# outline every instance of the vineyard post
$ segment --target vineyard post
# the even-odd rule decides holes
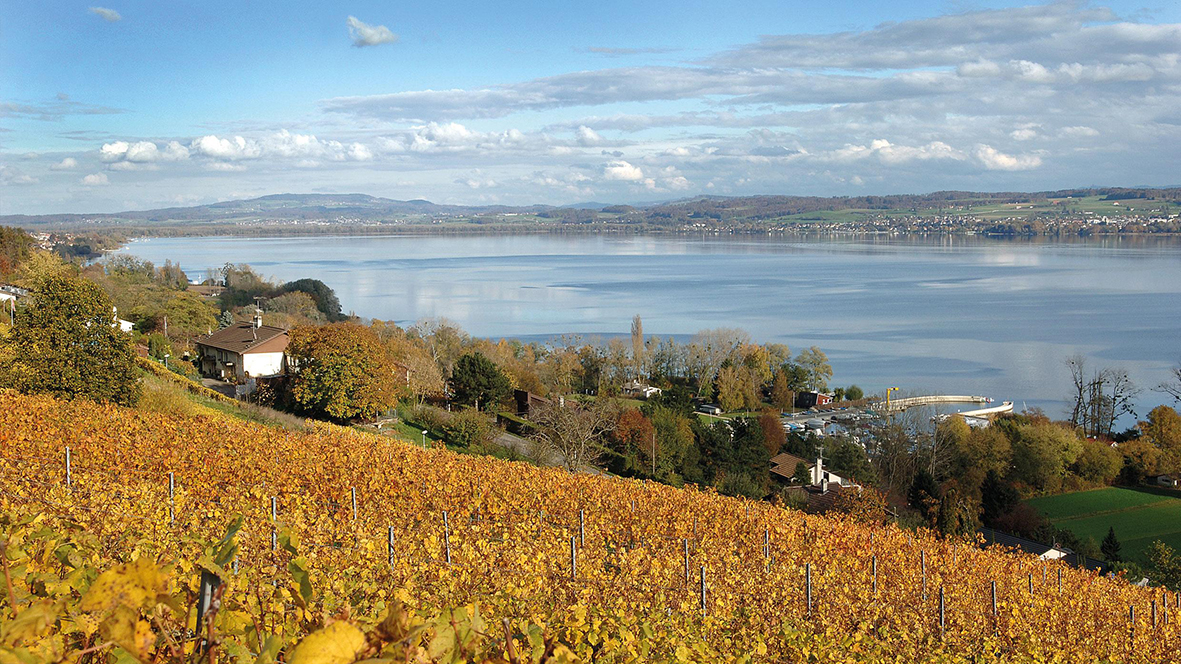
[[[683,539],[683,546],[684,568],[686,585],[689,581],[690,576],[689,563],[689,551],[688,538]]]
[[[175,512],[174,505],[175,507],[174,492],[174,472],[168,472],[169,490],[169,501],[170,523],[175,524]]]
[[[449,529],[448,512],[443,510],[444,541],[445,547],[446,564],[450,565],[452,561],[451,558],[451,550],[449,538]]]
[[[698,526],[698,519],[696,515],[694,515],[693,530],[693,537],[696,541],[697,538]]]
[[[769,533],[769,528],[765,527],[764,532],[764,543],[763,547],[764,551],[764,558],[770,558]]]
[[[943,639],[945,634],[945,596],[944,587],[941,585],[939,589],[939,618],[940,638]]]
[[[811,564],[806,562],[805,567],[805,579],[806,601],[807,614],[810,616],[812,612],[812,585]]]
[[[388,562],[391,569],[392,570],[394,566],[394,528],[392,525],[388,527],[387,544],[387,552]]]
[[[705,566],[703,564],[700,568],[700,605],[703,616],[707,615],[706,590]]]
[[[277,550],[277,497],[271,497],[271,512],[272,526],[271,541],[272,551]]]
[[[921,564],[922,586],[922,598],[925,603],[927,597],[927,585],[926,562],[925,550],[921,550]]]
[[[997,585],[994,579],[991,583],[991,596],[992,616],[994,621],[998,618],[997,595]]]
[[[572,535],[570,538],[570,577],[572,581],[576,578],[577,567],[576,558],[576,550],[575,539]]]
[[[579,526],[580,530],[579,539],[579,546],[581,547],[585,546],[585,517],[584,510],[580,509],[579,514]]]
[[[1157,604],[1155,596],[1151,603],[1151,622],[1152,628],[1154,631],[1157,627]]]
[[[65,451],[66,484],[68,489],[72,489],[72,483],[71,450],[70,446],[66,446]]]
[[[1060,565],[1057,570],[1057,581],[1058,591],[1061,592],[1062,590],[1062,569]]]
[[[1135,605],[1129,605],[1129,657],[1134,650],[1135,628]]]
[[[356,521],[358,516],[356,490],[354,486],[351,489],[352,513],[353,511],[352,520]]]
[[[232,563],[232,570],[234,575],[237,576],[239,572],[239,559],[236,555]]]
[[[876,554],[871,557],[872,579],[872,593],[876,596],[877,592],[878,574],[878,570],[877,559]]]

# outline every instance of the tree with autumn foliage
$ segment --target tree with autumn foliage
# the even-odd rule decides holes
[[[400,380],[388,351],[371,329],[354,323],[343,323],[334,325],[298,327],[291,331],[287,352],[291,359],[292,382],[290,388],[291,400],[301,410],[313,415],[338,421],[373,417],[396,405],[405,380]]]
[[[111,301],[98,285],[76,276],[62,273],[48,276],[35,289],[31,304],[17,309],[15,324],[7,339],[0,341],[0,384],[25,393],[45,393],[64,399],[82,398],[133,406],[142,392],[131,337],[120,330]]]

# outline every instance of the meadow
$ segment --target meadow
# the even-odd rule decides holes
[[[1100,543],[1112,527],[1121,545],[1123,558],[1145,563],[1144,553],[1154,540],[1159,540],[1176,549],[1181,549],[1181,493],[1173,496],[1162,490],[1110,487],[1101,489],[1036,498],[1026,502],[1047,517],[1056,527],[1070,530],[1081,539],[1089,537]]]

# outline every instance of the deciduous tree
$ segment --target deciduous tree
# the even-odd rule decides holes
[[[97,284],[79,277],[56,274],[44,279],[34,293],[33,303],[18,309],[15,325],[0,349],[0,383],[26,393],[47,393],[59,398],[71,399],[77,397],[132,406],[140,396],[139,372],[135,365],[135,354],[130,336],[121,331],[115,318],[111,301]]]
[[[287,351],[292,361],[291,397],[302,410],[314,415],[339,421],[373,417],[394,406],[399,396],[399,382],[388,352],[370,328],[351,323],[333,325],[298,327],[291,331]]]

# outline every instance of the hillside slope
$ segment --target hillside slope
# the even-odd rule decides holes
[[[268,633],[287,646],[327,624],[355,623],[368,634],[331,660],[344,663],[381,648],[388,655],[422,642],[421,659],[525,661],[557,660],[914,662],[973,661],[1169,661],[1179,643],[1176,622],[1165,618],[1160,593],[1022,556],[837,519],[821,518],[706,492],[585,475],[412,446],[327,425],[303,434],[218,418],[173,416],[0,392],[0,508],[16,516],[41,513],[36,528],[9,519],[9,541],[24,542],[39,532],[65,533],[19,568],[15,585],[68,598],[84,592],[92,577],[60,591],[72,568],[51,552],[87,551],[98,570],[138,558],[171,564],[181,603],[192,601],[199,565],[209,568],[214,542],[238,513],[245,517],[235,572],[223,569],[228,586],[215,621],[224,658],[253,661]],[[144,619],[146,659],[161,651],[178,628]],[[61,619],[44,627],[70,649],[99,643],[92,627],[88,642]],[[378,621],[392,608],[400,629]],[[1129,631],[1129,606],[1137,609],[1136,631]],[[992,612],[992,581],[997,586],[998,613]],[[70,449],[69,488],[66,484],[66,446]],[[169,473],[175,481],[175,498],[169,499]],[[447,607],[467,607],[461,619]]]

